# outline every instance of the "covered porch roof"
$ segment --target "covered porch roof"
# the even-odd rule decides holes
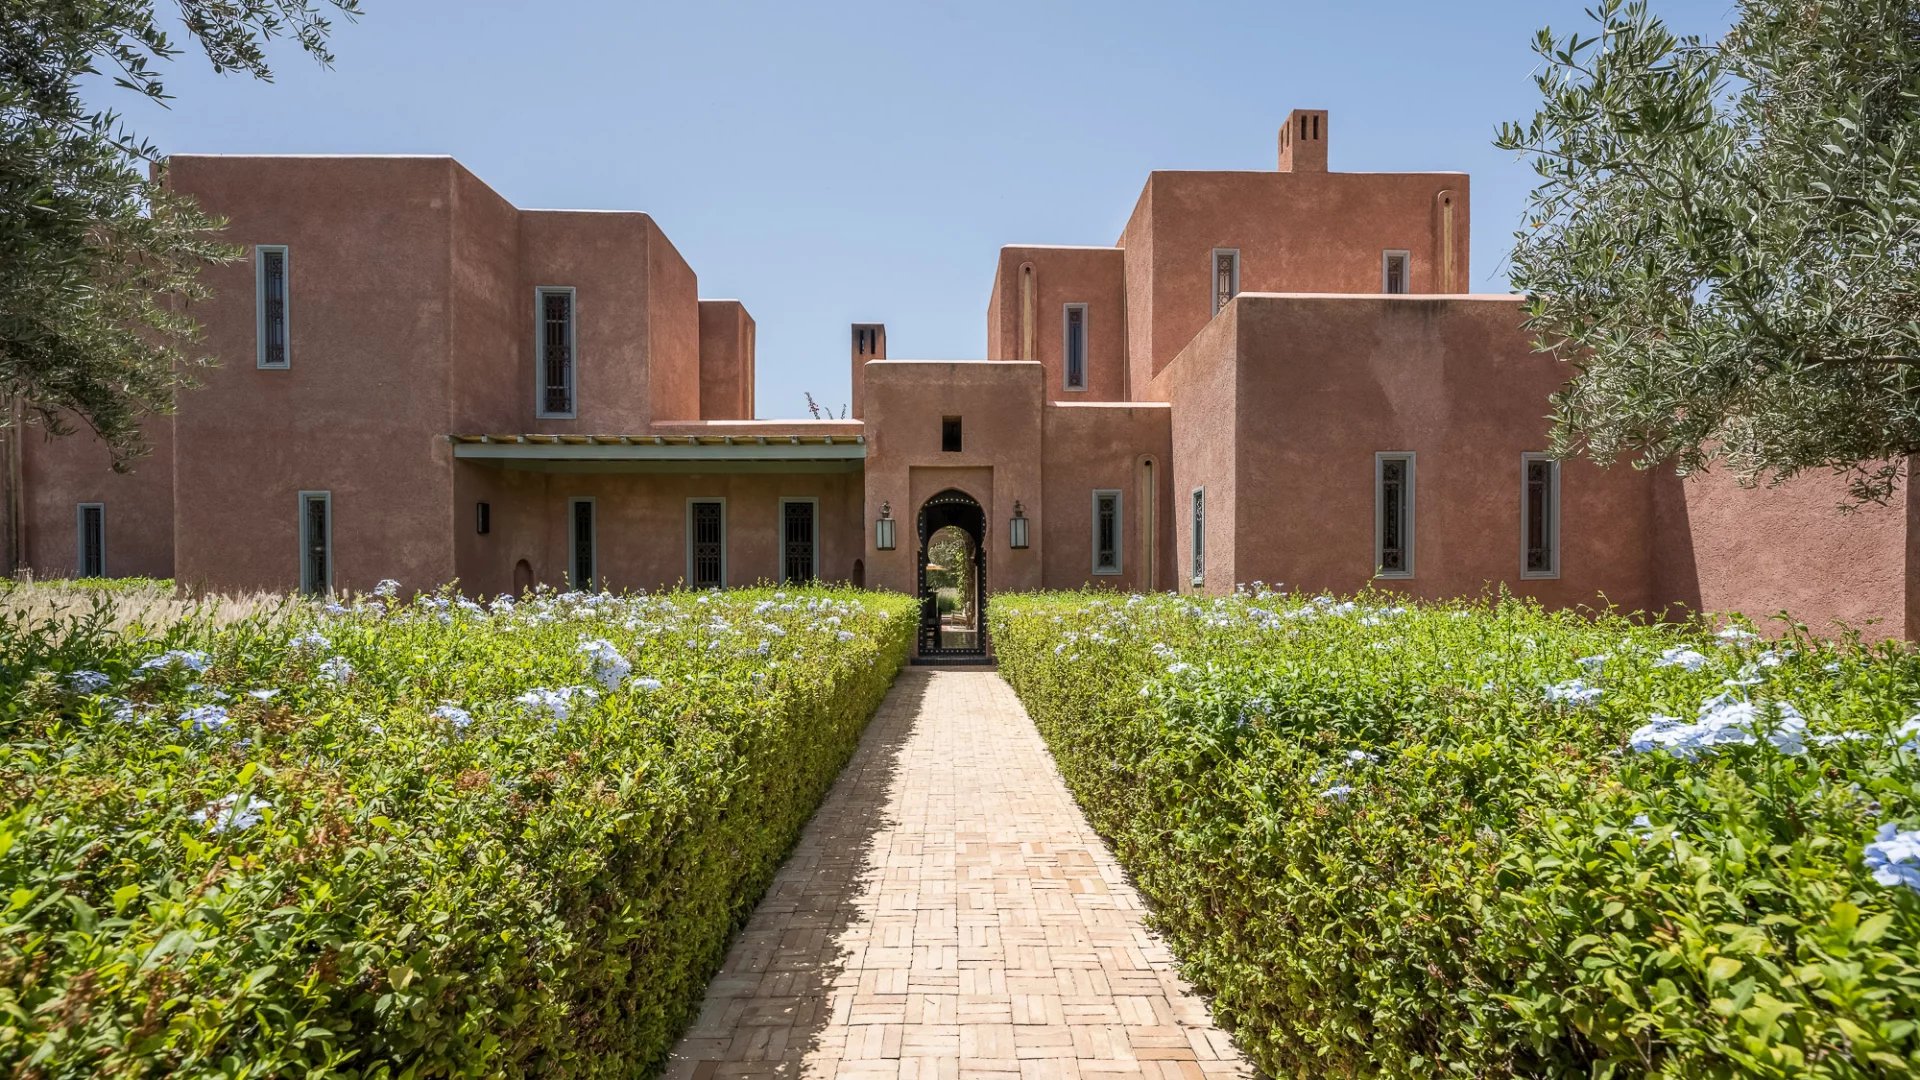
[[[696,426],[704,430],[630,434],[492,433],[449,435],[455,459],[545,471],[795,471],[818,472],[857,471],[863,467],[867,449],[865,435],[858,425],[833,425],[839,430],[803,430],[772,428],[748,422],[724,425]]]

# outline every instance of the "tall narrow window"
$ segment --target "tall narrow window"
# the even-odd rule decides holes
[[[78,577],[104,577],[105,573],[104,506],[99,503],[84,503],[77,506],[77,541],[76,566]]]
[[[1522,454],[1522,537],[1523,545],[1522,578],[1558,578],[1560,569],[1560,463],[1542,452]]]
[[[1086,304],[1069,304],[1064,306],[1063,349],[1064,389],[1082,391],[1087,389],[1087,329],[1086,324],[1087,308]]]
[[[1389,294],[1407,294],[1410,290],[1410,271],[1409,252],[1390,250],[1383,253],[1383,292]]]
[[[1414,501],[1415,459],[1412,453],[1381,453],[1375,455],[1376,493],[1375,563],[1378,576],[1385,578],[1411,578],[1414,570]]]
[[[1195,488],[1191,496],[1191,582],[1193,586],[1201,586],[1204,581],[1205,559],[1205,509],[1204,488]]]
[[[290,362],[289,323],[289,255],[287,247],[279,245],[258,245],[256,249],[256,290],[257,368],[287,368]]]
[[[1239,252],[1235,249],[1216,249],[1213,253],[1213,311],[1215,315],[1230,302],[1240,291]]]
[[[782,499],[780,503],[782,536],[782,566],[781,579],[783,583],[802,583],[818,579],[818,566],[817,499]]]
[[[1092,573],[1096,575],[1115,575],[1122,572],[1121,493],[1117,490],[1095,490],[1093,494],[1092,515]]]
[[[594,498],[582,497],[569,499],[569,561],[568,584],[572,590],[583,591],[591,589],[597,580],[596,505]]]
[[[538,415],[542,417],[571,418],[576,412],[576,368],[574,293],[572,288],[544,287],[537,290],[537,329]]]
[[[724,586],[726,570],[725,543],[725,502],[717,499],[695,499],[688,502],[688,581],[693,588],[719,588]]]
[[[947,416],[942,418],[942,452],[962,452],[962,431],[961,416]]]
[[[323,491],[304,491],[299,494],[299,528],[301,540],[301,565],[300,588],[305,595],[320,595],[332,592],[331,511],[330,493]]]

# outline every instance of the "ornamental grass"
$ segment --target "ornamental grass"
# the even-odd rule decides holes
[[[1905,645],[1816,640],[1797,630],[1767,641],[1742,624],[1661,625],[1608,612],[1550,612],[1518,599],[1411,605],[1388,595],[1305,597],[1255,589],[1227,598],[1061,594],[997,598],[989,613],[1002,671],[1026,704],[1081,805],[1134,877],[1189,975],[1260,1067],[1273,1076],[1816,1077],[1910,1076],[1920,1067],[1920,661]]]

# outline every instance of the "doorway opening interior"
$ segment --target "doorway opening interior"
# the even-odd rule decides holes
[[[987,652],[984,609],[986,603],[985,514],[977,501],[961,491],[948,490],[928,500],[921,508],[918,521],[919,593],[921,604],[919,655],[982,656]]]

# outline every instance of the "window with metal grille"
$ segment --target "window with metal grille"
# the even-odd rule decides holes
[[[542,288],[537,291],[538,336],[539,412],[540,416],[571,417],[575,412],[576,354],[575,345],[574,290],[570,288]]]
[[[1413,513],[1414,457],[1411,453],[1385,453],[1376,455],[1376,569],[1380,577],[1411,577],[1413,573]]]
[[[689,583],[693,588],[719,588],[725,584],[725,506],[721,500],[693,500],[688,505]]]
[[[330,493],[315,491],[300,492],[301,592],[310,595],[325,594],[332,592],[331,523]]]
[[[1203,585],[1205,562],[1205,507],[1204,488],[1197,488],[1192,491],[1191,502],[1191,581],[1194,586]]]
[[[1522,530],[1523,544],[1522,578],[1549,578],[1558,577],[1560,548],[1559,497],[1560,473],[1559,462],[1543,454],[1522,454],[1523,512]]]
[[[77,549],[76,568],[80,577],[105,577],[104,506],[99,503],[84,503],[77,506]]]
[[[781,501],[782,533],[782,583],[804,583],[818,578],[816,504],[813,500],[794,499]]]
[[[1215,315],[1230,302],[1240,291],[1239,256],[1237,249],[1216,249],[1213,254],[1213,311]]]
[[[1093,494],[1092,542],[1093,553],[1092,572],[1098,576],[1121,573],[1121,492],[1117,490],[1096,490]]]
[[[962,452],[962,428],[961,417],[955,416],[947,416],[942,418],[942,452]]]
[[[1407,294],[1410,290],[1409,284],[1410,272],[1409,254],[1404,251],[1385,251],[1383,255],[1383,292],[1390,294]]]
[[[257,366],[261,368],[286,368],[290,361],[289,332],[289,255],[286,246],[261,245],[256,247],[256,293],[258,349]]]
[[[1068,390],[1085,390],[1087,386],[1087,331],[1086,322],[1087,308],[1085,304],[1067,304],[1064,309],[1064,387]]]
[[[595,503],[593,498],[572,498],[569,503],[569,548],[570,554],[568,583],[571,589],[584,591],[592,588],[597,579],[595,519]]]

